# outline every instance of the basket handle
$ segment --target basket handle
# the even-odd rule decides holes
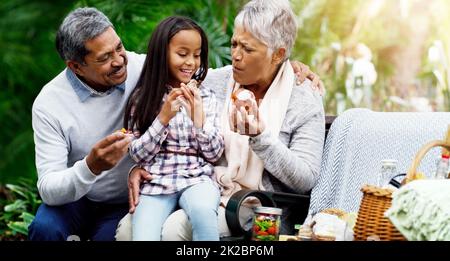
[[[416,155],[409,169],[404,182],[408,182],[414,179],[416,172],[416,170],[421,161],[427,152],[431,149],[438,146],[446,148],[448,150],[450,150],[450,144],[445,141],[439,140],[435,140],[428,143],[421,148]]]

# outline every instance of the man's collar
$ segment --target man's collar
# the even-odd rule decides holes
[[[71,85],[75,92],[78,96],[81,102],[83,102],[88,98],[91,96],[99,96],[93,89],[89,87],[83,82],[79,79],[73,71],[68,68],[66,68],[66,75]],[[114,87],[107,91],[108,94],[114,90],[114,88],[115,88],[121,91],[125,91],[126,85],[124,81],[122,84],[114,86]]]

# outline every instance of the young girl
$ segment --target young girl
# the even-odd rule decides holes
[[[213,173],[212,163],[219,159],[224,149],[224,141],[219,133],[216,98],[209,89],[185,84],[192,79],[202,82],[207,72],[208,45],[206,36],[202,29],[188,17],[169,17],[162,21],[156,28],[149,43],[146,60],[140,77],[127,105],[124,122],[127,129],[132,129],[137,138],[131,143],[129,151],[133,159],[153,176],[152,180],[142,185],[140,192],[140,201],[133,216],[132,226],[133,240],[159,240],[163,224],[169,215],[179,206],[185,210],[192,224],[193,232],[193,240],[219,240],[217,220],[217,211],[220,193],[218,186],[211,177]]]

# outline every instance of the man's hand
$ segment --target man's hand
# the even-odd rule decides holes
[[[134,213],[135,209],[139,202],[139,194],[140,184],[144,181],[148,181],[152,179],[152,175],[143,169],[138,167],[135,167],[131,172],[128,181],[129,203],[129,212],[130,214]]]
[[[94,146],[91,150],[86,159],[87,165],[93,174],[100,175],[102,171],[108,170],[114,167],[122,158],[127,152],[130,143],[133,138],[129,135],[125,134],[121,132],[117,132],[108,136],[97,143]]]
[[[323,96],[325,92],[325,89],[323,83],[320,79],[319,76],[312,72],[308,66],[300,62],[296,61],[291,61],[291,64],[296,75],[297,79],[297,84],[301,84],[302,83],[307,79],[311,80],[312,82],[312,87],[316,90]]]

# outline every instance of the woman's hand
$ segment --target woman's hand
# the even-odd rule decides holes
[[[185,109],[188,115],[196,128],[202,128],[204,123],[204,119],[205,117],[203,109],[203,102],[200,94],[200,90],[198,88],[191,85],[187,85],[181,82],[180,89],[184,95],[178,97],[180,103]]]
[[[184,94],[183,93],[180,89],[176,88],[178,89],[173,89],[167,96],[167,98],[162,107],[160,112],[158,116],[159,119],[163,125],[168,125],[169,121],[173,118],[180,109],[182,105],[180,103],[178,97],[182,96]]]
[[[252,105],[248,112],[242,105],[239,109],[233,104],[232,104],[229,121],[230,125],[230,129],[234,132],[244,135],[252,137],[256,136],[262,133],[265,129],[265,125],[263,121],[260,116],[258,106],[255,100],[251,100]]]

